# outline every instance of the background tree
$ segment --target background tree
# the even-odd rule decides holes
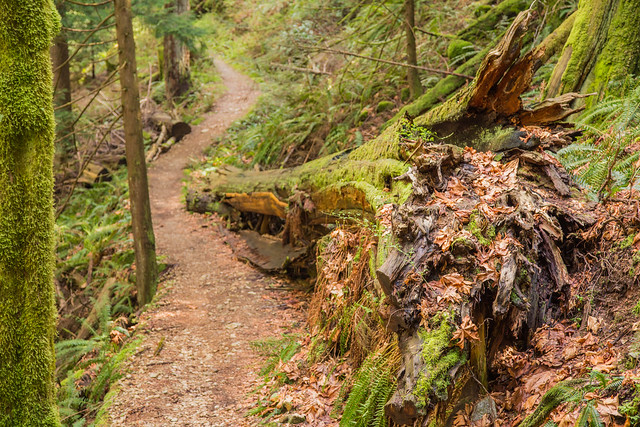
[[[190,88],[190,52],[186,44],[178,37],[174,33],[165,34],[163,43],[164,49],[164,76],[166,97],[168,102],[172,102],[175,98],[187,93]],[[182,15],[190,11],[190,4],[189,0],[175,0],[167,7],[177,15]]]
[[[115,12],[119,54],[121,91],[129,188],[136,259],[136,285],[138,293],[137,298],[140,306],[150,302],[155,292],[157,279],[157,271],[155,247],[155,239],[152,224],[142,130],[140,104],[132,21],[131,0],[115,0]]]
[[[62,31],[57,34],[51,47],[51,56],[54,75],[54,105],[58,108],[56,134],[58,139],[65,145],[70,145],[64,142],[70,137],[68,135],[73,132],[72,119],[71,86],[71,79],[69,53],[69,46],[66,34]],[[63,19],[66,9],[66,3],[63,1],[56,1],[56,7],[60,15]],[[62,157],[66,156],[69,150],[59,150]]]
[[[141,17],[146,24],[152,28],[157,38],[163,38],[163,52],[160,61],[164,77],[166,98],[169,103],[188,92],[191,86],[190,79],[190,66],[191,52],[196,50],[196,43],[206,32],[194,26],[195,20],[190,8],[190,0],[144,0],[135,5],[135,15]]]
[[[405,0],[404,8],[405,16],[406,38],[406,43],[407,63],[410,65],[417,66],[416,40],[414,31],[415,25],[415,5],[414,0]],[[423,94],[423,88],[419,77],[418,70],[414,68],[407,68],[407,77],[410,91],[411,99],[414,99]]]
[[[51,41],[59,29],[59,18],[51,0],[1,0],[0,6],[0,164],[0,316],[0,426],[59,426],[53,377],[55,361],[54,352],[55,312],[53,281],[53,176],[52,171],[54,128],[52,104],[52,76],[49,50]]]

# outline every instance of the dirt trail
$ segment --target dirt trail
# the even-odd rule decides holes
[[[166,255],[166,262],[174,265],[168,279],[163,280],[164,293],[155,307],[142,316],[142,344],[128,365],[129,373],[120,383],[120,391],[109,411],[113,426],[240,426],[253,424],[242,416],[246,413],[246,393],[254,380],[258,357],[250,348],[251,341],[269,336],[277,336],[283,319],[276,302],[268,296],[274,292],[266,290],[270,279],[235,259],[211,220],[185,212],[181,198],[181,182],[185,165],[193,158],[197,158],[214,137],[220,134],[235,120],[246,114],[258,96],[256,86],[247,78],[220,61],[215,62],[228,92],[219,98],[214,109],[194,131],[150,168],[150,186],[153,217],[159,255]],[[155,356],[163,339],[160,352]]]

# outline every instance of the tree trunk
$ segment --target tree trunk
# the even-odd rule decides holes
[[[0,379],[0,426],[60,426],[56,404],[54,380],[54,339],[56,314],[53,279],[54,249],[53,189],[54,120],[52,106],[52,75],[49,51],[51,41],[60,28],[58,15],[50,1],[36,0],[0,1],[0,118],[0,238]]]
[[[71,87],[69,53],[69,48],[65,34],[60,33],[55,38],[50,50],[52,63],[54,72],[54,105],[59,108],[56,113],[57,119],[56,133],[57,139],[61,139],[60,152],[60,158],[63,162],[68,157],[68,153],[71,148],[72,134],[73,130],[72,123]]]
[[[165,89],[167,101],[172,102],[175,98],[187,93],[190,88],[190,53],[186,45],[179,40],[173,35],[166,35],[164,38],[164,69]],[[167,7],[173,7],[176,14],[181,14],[190,10],[190,4],[189,0],[175,0]]]
[[[137,298],[139,304],[143,305],[151,301],[155,293],[157,278],[157,271],[155,247],[155,239],[153,231],[149,197],[147,174],[144,152],[138,82],[136,69],[135,46],[133,35],[131,5],[131,0],[115,0],[115,8],[116,28],[119,52],[121,91],[125,137],[125,147],[127,163],[132,222],[136,259],[136,276]]]
[[[414,31],[415,25],[415,7],[414,0],[405,0],[404,8],[405,14],[406,42],[407,64],[417,66],[416,40]],[[414,99],[423,94],[423,88],[421,84],[417,69],[413,68],[407,68],[407,76],[410,92],[411,99]]]
[[[581,91],[586,92],[603,92],[611,80],[622,79],[639,71],[640,51],[640,10],[633,0],[580,0],[575,23],[558,62],[553,72],[548,86],[547,95],[553,97],[564,93]]]

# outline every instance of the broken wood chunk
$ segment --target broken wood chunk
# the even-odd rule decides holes
[[[225,193],[224,196],[223,201],[234,207],[236,209],[245,212],[250,212],[268,215],[276,216],[280,218],[286,218],[287,203],[280,201],[272,192],[254,192],[252,193]]]

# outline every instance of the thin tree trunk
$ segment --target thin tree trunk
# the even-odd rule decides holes
[[[186,45],[172,35],[166,35],[164,38],[164,73],[166,98],[171,103],[175,98],[187,93],[190,87],[190,53]],[[190,10],[190,5],[189,0],[175,0],[170,6],[174,8],[174,13],[181,14]]]
[[[55,397],[54,372],[55,365],[54,342],[56,313],[53,274],[54,255],[53,184],[54,123],[52,103],[52,76],[49,48],[54,35],[59,31],[59,19],[52,2],[41,0],[0,0],[0,118],[0,241],[0,379],[0,426],[60,426]]]
[[[67,40],[64,34],[60,33],[55,38],[50,50],[51,57],[54,74],[54,106],[65,106],[58,110],[56,132],[57,138],[61,138],[72,133],[73,129],[72,122],[71,86],[69,55],[69,49]],[[59,153],[62,161],[67,159],[71,146],[70,141],[72,136],[63,139]]]
[[[119,52],[121,91],[125,137],[125,147],[127,163],[133,232],[136,258],[136,275],[137,299],[139,304],[143,305],[151,301],[155,292],[157,279],[157,271],[154,235],[151,216],[146,165],[144,153],[142,131],[138,82],[136,70],[135,45],[133,35],[131,5],[131,0],[115,0],[115,8],[116,28]]]
[[[415,7],[414,0],[405,0],[404,8],[405,12],[406,42],[407,61],[409,65],[417,66],[417,60],[416,43],[414,30],[415,26]],[[422,95],[423,91],[418,72],[415,68],[407,68],[407,75],[411,98],[414,99]]]

